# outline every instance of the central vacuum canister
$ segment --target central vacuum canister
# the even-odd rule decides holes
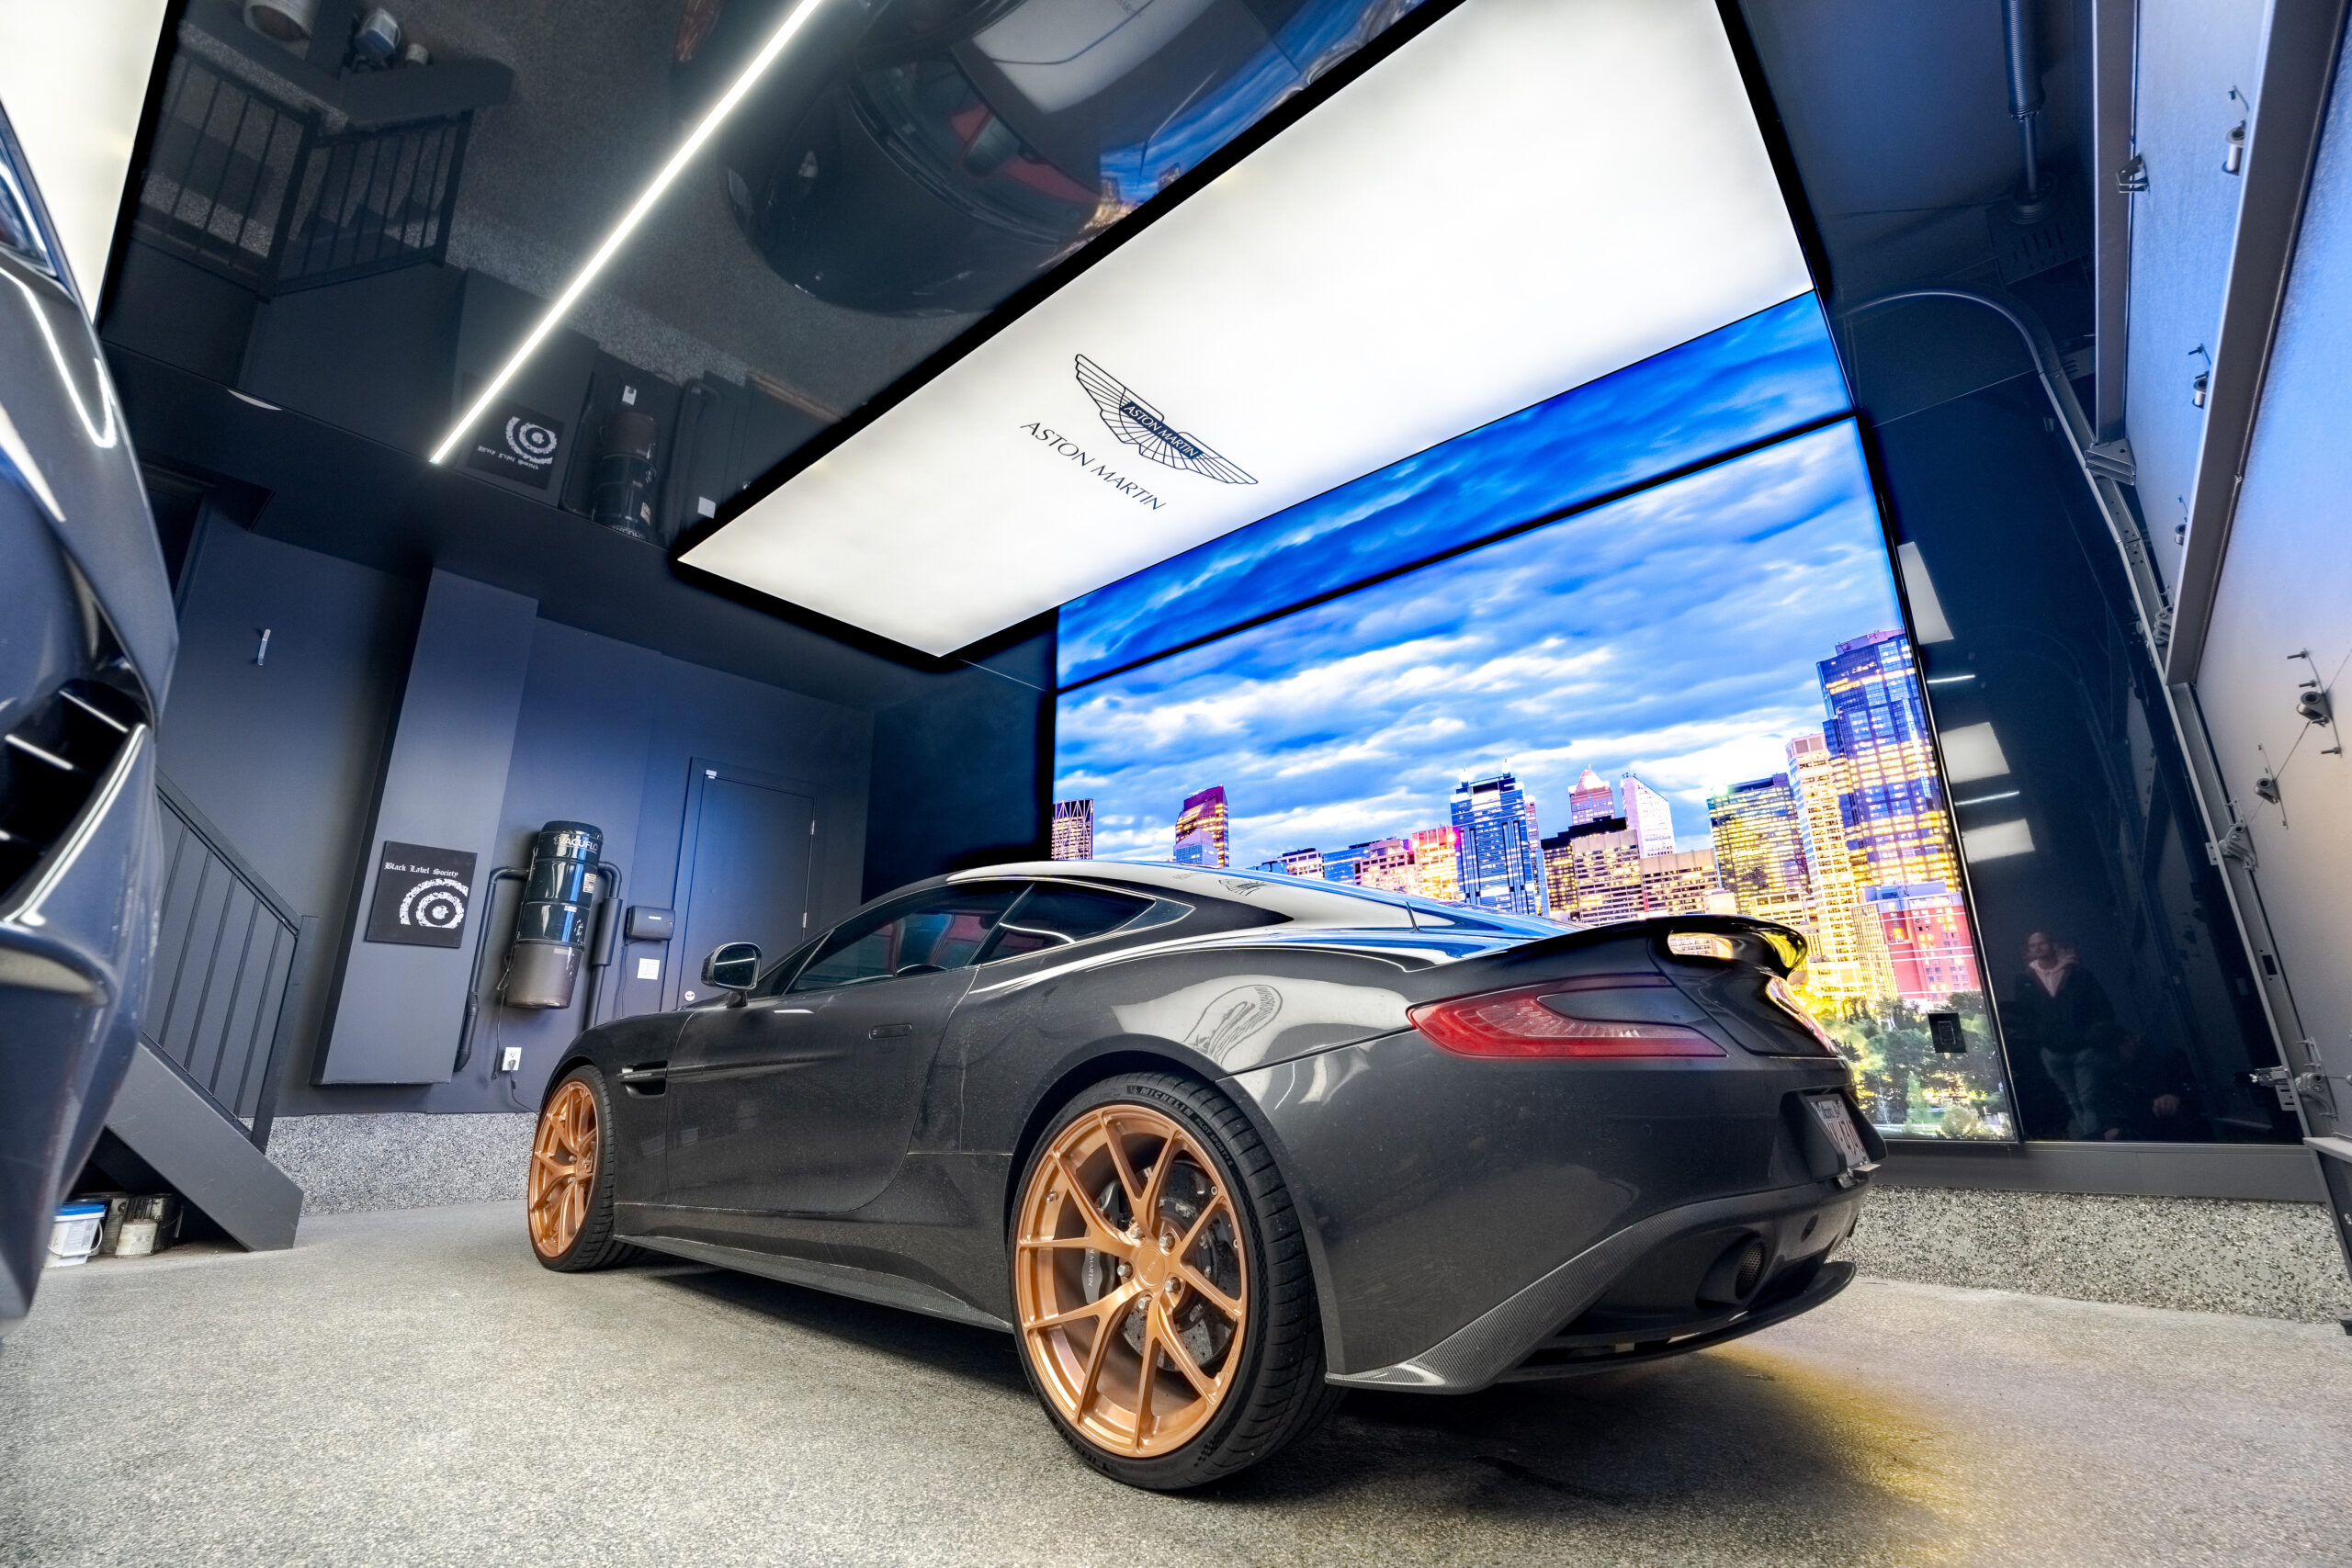
[[[571,1005],[582,953],[590,939],[597,892],[589,883],[601,855],[601,829],[576,821],[550,821],[536,836],[503,988],[504,1004],[515,1008],[563,1008]]]
[[[624,408],[604,425],[596,461],[591,502],[591,520],[650,543],[659,543],[652,506],[657,472],[655,456],[658,438],[657,422],[642,412]]]

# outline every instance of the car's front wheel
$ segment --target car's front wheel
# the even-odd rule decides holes
[[[1126,1074],[1096,1086],[1064,1107],[1035,1146],[1023,1173],[1010,1244],[1023,1357],[1032,1384],[1062,1433],[1094,1467],[1129,1484],[1164,1491],[1196,1486],[1256,1464],[1316,1427],[1340,1394],[1326,1385],[1320,1320],[1298,1214],[1269,1152],[1241,1111],[1215,1089],[1170,1074]]]
[[[547,1095],[535,1130],[526,1190],[527,1227],[535,1255],[543,1267],[559,1271],[586,1271],[628,1262],[639,1255],[638,1249],[612,1239],[615,1223],[614,1176],[605,1130],[611,1125],[610,1099],[601,1072],[584,1064],[566,1074]]]

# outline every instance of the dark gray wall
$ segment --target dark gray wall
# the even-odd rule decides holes
[[[1055,638],[1050,615],[1023,628],[1029,635],[959,671],[933,677],[925,694],[882,709],[875,715],[872,782],[868,812],[874,829],[865,843],[865,892],[871,898],[901,885],[969,865],[1046,856],[1051,844],[1046,791],[1050,777]]]
[[[696,763],[721,763],[774,775],[816,802],[818,829],[808,889],[812,925],[838,917],[859,903],[873,721],[866,713],[687,663],[578,629],[541,621],[514,749],[503,813],[501,864],[526,864],[531,835],[548,819],[588,820],[605,830],[605,857],[622,871],[625,903],[677,908],[684,894],[676,875],[690,775]],[[588,1017],[589,987],[585,974],[570,1009],[536,1012],[496,1007],[497,952],[484,966],[484,1007],[472,1061],[460,1081],[435,1089],[428,1109],[535,1109],[548,1074]],[[598,1020],[661,1009],[673,965],[698,965],[700,954],[673,953],[666,943],[620,943],[596,1004]],[[490,1077],[501,1046],[521,1046],[524,1067],[513,1078]],[[512,931],[512,893],[492,911],[493,944]],[[662,964],[662,980],[633,977],[644,958]]]
[[[422,604],[422,584],[257,536],[218,519],[207,523],[196,546],[182,596],[180,663],[159,730],[161,766],[283,897],[319,921],[301,955],[280,1113],[302,1111],[315,1041],[343,942],[385,751]],[[253,663],[259,627],[272,633],[266,665]]]
[[[492,681],[478,660],[418,645],[425,587],[213,522],[200,541],[183,604],[184,670],[163,723],[164,768],[273,886],[303,913],[322,917],[302,959],[303,992],[284,1066],[279,1115],[400,1111],[463,1111],[532,1109],[561,1047],[587,1022],[585,977],[570,1009],[531,1013],[493,1004],[500,958],[514,919],[511,891],[491,908],[481,1021],[469,1069],[448,1083],[315,1085],[321,1025],[345,952],[422,960],[434,971],[397,1009],[371,1003],[392,1035],[447,1064],[455,1055],[470,949],[389,949],[350,941],[379,833],[371,829],[398,747],[441,731],[431,764],[410,782],[424,810],[440,795],[492,791],[495,816],[481,832],[480,875],[526,860],[530,835],[546,820],[565,817],[598,825],[630,903],[672,906],[690,771],[698,760],[775,774],[818,803],[819,832],[809,886],[812,920],[826,921],[860,903],[874,725],[871,715],[532,616],[508,595],[441,574],[443,609],[464,602],[525,639],[510,675]],[[600,997],[599,1019],[662,1006],[661,983],[624,981],[640,957],[673,962],[660,945],[624,947]],[[452,716],[503,706],[505,725],[449,745]],[[521,1046],[525,1067],[513,1079],[491,1074],[500,1045]],[[251,664],[257,627],[273,630],[267,666]],[[445,666],[422,686],[409,683],[413,663]]]

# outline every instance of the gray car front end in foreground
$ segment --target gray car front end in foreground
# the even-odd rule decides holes
[[[177,646],[169,588],[128,433],[94,333],[13,134],[0,117],[0,1332],[28,1310],[44,1259],[57,1201],[90,1153],[130,1057],[155,929],[162,849],[153,781],[153,722]]]

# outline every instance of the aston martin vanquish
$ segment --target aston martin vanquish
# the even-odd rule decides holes
[[[562,1271],[607,1267],[650,1249],[1011,1332],[1045,1410],[1088,1463],[1138,1487],[1192,1487],[1262,1461],[1311,1428],[1349,1387],[1458,1393],[1505,1381],[1560,1378],[1687,1352],[1769,1326],[1835,1295],[1852,1270],[1836,1258],[1883,1146],[1851,1102],[1847,1069],[1788,984],[1804,942],[1785,929],[1734,916],[1659,919],[1585,930],[1323,882],[1160,865],[1039,862],[964,873],[892,893],[774,962],[738,943],[709,955],[702,1006],[617,1021],[583,1034],[547,1093],[532,1156],[528,1232],[540,1262]]]

